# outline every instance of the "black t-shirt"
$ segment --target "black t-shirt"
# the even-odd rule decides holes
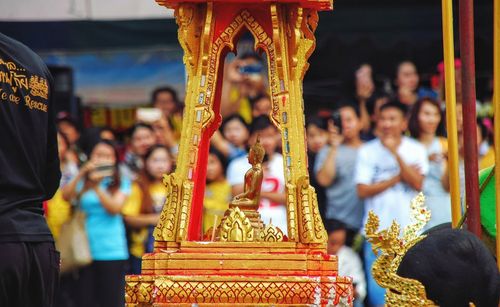
[[[52,100],[52,78],[46,66],[38,55],[24,45],[0,33],[0,242],[11,242],[26,241],[37,242],[53,240],[44,217],[42,203],[53,196],[58,187],[61,174],[59,164],[54,108]]]

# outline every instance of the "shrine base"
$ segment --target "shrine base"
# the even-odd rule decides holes
[[[353,289],[351,278],[338,276],[338,268],[337,257],[324,254],[325,246],[320,244],[307,245],[293,242],[194,242],[187,241],[179,243],[156,242],[155,252],[143,256],[142,275],[131,275],[126,277],[126,306],[195,306],[271,306],[275,305],[298,306],[314,305],[319,306],[351,306]]]

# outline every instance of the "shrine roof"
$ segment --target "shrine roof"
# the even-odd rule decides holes
[[[217,2],[224,3],[239,3],[243,4],[248,3],[248,4],[261,3],[282,3],[297,4],[305,8],[310,8],[318,10],[318,11],[331,10],[333,9],[333,0],[156,0],[157,3],[163,6],[170,8],[175,8],[181,3],[206,3],[210,2],[217,3]]]

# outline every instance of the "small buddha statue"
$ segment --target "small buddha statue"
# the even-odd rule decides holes
[[[246,210],[257,211],[260,200],[261,186],[263,178],[263,174],[262,163],[265,155],[265,151],[260,142],[259,138],[257,138],[257,142],[249,149],[248,160],[252,167],[246,172],[244,180],[244,192],[235,196],[230,204],[230,207],[238,207],[242,210]]]

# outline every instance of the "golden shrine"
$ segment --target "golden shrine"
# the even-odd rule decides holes
[[[163,177],[167,190],[167,199],[154,233],[155,251],[144,256],[142,262],[142,275],[126,276],[126,306],[206,306],[210,305],[231,306],[239,305],[254,306],[284,305],[291,306],[352,306],[353,290],[351,278],[338,276],[338,258],[326,254],[327,235],[319,214],[315,191],[309,182],[305,141],[302,81],[308,66],[307,60],[315,48],[314,32],[318,22],[318,10],[332,10],[332,0],[253,0],[156,0],[161,5],[175,9],[179,40],[184,50],[184,61],[187,73],[187,86],[182,133],[176,171]],[[271,120],[281,132],[286,186],[288,234],[271,224],[265,226],[255,210],[239,206],[245,201],[236,197],[217,229],[201,239],[201,224],[208,152],[211,136],[221,123],[220,99],[224,61],[227,52],[234,52],[237,41],[246,30],[255,38],[255,49],[266,53],[268,60],[269,91],[272,101]]]

